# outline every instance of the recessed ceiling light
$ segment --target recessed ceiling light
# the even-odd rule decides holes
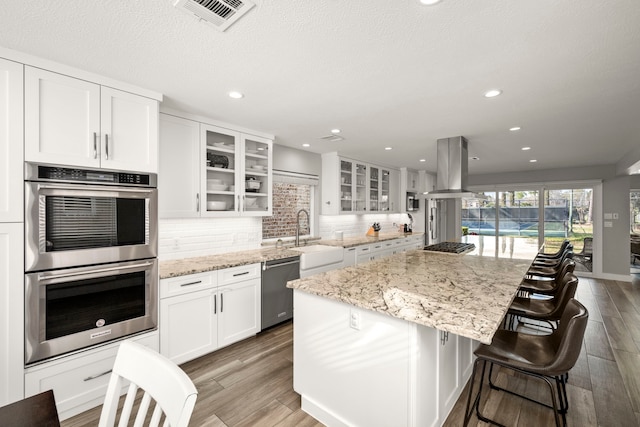
[[[234,99],[240,99],[244,97],[245,96],[241,93],[236,91],[232,91],[228,93],[229,97],[230,97]]]
[[[389,151],[392,150],[392,147],[385,147],[385,150]]]
[[[502,91],[498,89],[493,89],[486,92],[485,92],[484,96],[488,98],[496,97],[502,93]]]
[[[479,160],[479,157],[475,156],[469,158],[472,160]]]
[[[309,143],[305,143],[301,145],[304,147],[310,147],[310,144]]]
[[[440,2],[442,0],[419,0],[420,3],[424,5],[434,5]]]
[[[512,131],[517,131],[521,130],[521,127],[517,126],[515,127],[513,127],[508,130]]]
[[[419,162],[426,162],[426,159],[420,159]]]
[[[332,128],[331,133],[336,134],[340,133],[341,131],[340,129],[336,128],[334,129],[333,130]]]
[[[536,159],[532,159],[528,161],[531,163],[534,163],[538,161]]]
[[[523,151],[527,151],[531,149],[531,147],[522,147],[521,150]]]

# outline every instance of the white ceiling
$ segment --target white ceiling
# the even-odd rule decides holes
[[[444,0],[433,8],[420,5],[417,0],[254,0],[257,6],[223,33],[173,7],[173,0],[58,0],[44,1],[0,0],[0,46],[43,57],[163,93],[167,106],[276,135],[277,143],[302,149],[302,143],[311,143],[310,152],[336,151],[365,161],[436,171],[436,139],[464,134],[469,140],[469,155],[481,158],[468,164],[470,174],[610,164],[640,160],[640,5],[639,0]],[[337,126],[347,140],[335,143],[319,140]],[[500,87],[504,94],[491,100],[483,97],[484,91]],[[231,89],[243,92],[246,98],[234,101],[226,96]],[[522,126],[520,132],[509,132],[511,126]],[[522,146],[533,147],[529,152],[520,151]]]

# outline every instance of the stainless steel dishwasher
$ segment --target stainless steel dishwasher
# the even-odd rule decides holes
[[[298,279],[300,277],[299,270],[299,256],[263,262],[262,281],[261,312],[261,329],[263,330],[293,317],[293,290],[286,287],[287,281]]]

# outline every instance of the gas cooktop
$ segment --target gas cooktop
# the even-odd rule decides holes
[[[433,244],[424,247],[424,250],[440,252],[453,253],[458,254],[465,253],[471,251],[475,249],[475,245],[471,243],[447,242],[442,242],[440,243]]]

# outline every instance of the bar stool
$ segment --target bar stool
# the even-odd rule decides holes
[[[515,319],[524,318],[545,322],[549,324],[551,330],[554,330],[558,322],[561,318],[567,304],[575,295],[578,282],[578,278],[571,272],[566,272],[556,287],[557,293],[553,297],[544,299],[516,296],[506,314],[510,316],[509,329],[515,330]]]
[[[526,278],[522,280],[519,288],[519,292],[523,292],[526,294],[534,294],[553,295],[557,292],[559,283],[566,273],[573,273],[576,265],[572,259],[568,258],[564,260],[557,273],[554,277],[542,278],[537,279],[529,278],[531,279]]]
[[[588,318],[588,310],[575,299],[571,299],[566,306],[558,327],[551,335],[530,335],[508,330],[498,330],[494,336],[491,345],[482,345],[473,353],[477,356],[470,381],[469,393],[465,410],[464,426],[467,426],[474,411],[481,421],[497,425],[502,425],[482,415],[479,406],[487,363],[490,363],[489,384],[492,389],[504,391],[553,409],[556,425],[560,426],[560,417],[566,427],[566,413],[569,409],[566,391],[566,380],[568,372],[574,367],[580,353]],[[494,364],[545,381],[551,394],[552,406],[492,384],[491,376]],[[482,370],[478,392],[472,404],[473,389],[476,373],[480,364],[482,364]],[[551,382],[555,382],[558,393]]]
[[[566,259],[573,259],[573,251],[567,250],[559,260],[555,264],[546,266],[536,265],[533,263],[526,273],[525,278],[534,278],[534,279],[538,277],[547,278],[553,277],[558,274],[559,269],[560,270],[563,263]]]
[[[542,252],[538,252],[538,253],[535,258],[538,259],[559,259],[564,252],[567,248],[567,247],[571,245],[571,249],[573,249],[571,244],[569,240],[565,239],[562,243],[558,251],[554,253],[550,254],[549,254]]]

